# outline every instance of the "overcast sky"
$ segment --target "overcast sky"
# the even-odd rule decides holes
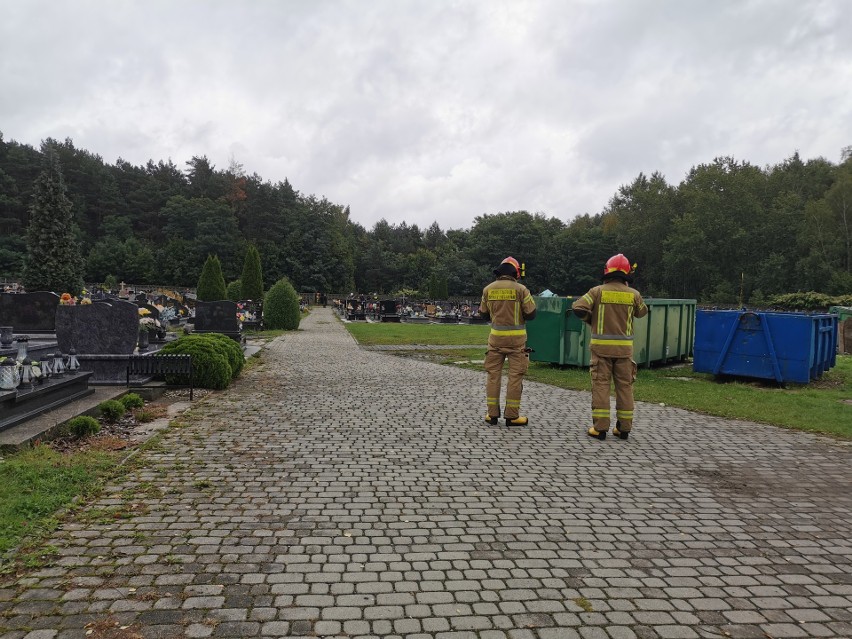
[[[620,185],[658,169],[676,185],[693,165],[727,154],[761,165],[778,163],[798,149],[801,155],[839,161],[841,148],[852,143],[852,0],[759,0],[468,0],[62,1],[0,0],[0,128],[5,138],[37,146],[44,137],[65,138],[113,163],[119,156],[135,164],[170,158],[180,167],[194,155],[206,155],[217,167],[226,168],[231,157],[273,183],[288,178],[297,190],[351,206],[352,219],[369,228],[380,218],[426,226],[436,220],[444,228],[468,228],[476,215],[514,210],[541,212],[567,221],[581,213],[599,213]]]

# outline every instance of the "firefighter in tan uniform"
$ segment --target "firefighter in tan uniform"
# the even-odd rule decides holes
[[[636,375],[636,365],[633,359],[633,319],[644,317],[648,310],[639,292],[627,285],[631,267],[629,261],[622,253],[608,259],[605,267],[602,285],[594,287],[572,304],[573,312],[592,327],[590,369],[592,381],[592,413],[593,425],[587,434],[601,440],[605,439],[610,426],[610,382],[614,380],[616,399],[616,425],[612,433],[621,439],[627,439],[632,426],[634,405],[633,394],[633,385]]]
[[[486,394],[487,412],[484,420],[491,425],[496,425],[500,416],[501,375],[505,359],[509,361],[508,382],[504,414],[506,425],[527,425],[527,417],[519,415],[523,379],[529,364],[526,348],[526,333],[525,322],[535,317],[536,307],[529,290],[517,281],[521,275],[520,264],[512,257],[506,257],[494,271],[497,279],[484,288],[480,306],[480,314],[490,319],[491,327],[484,367],[487,373]]]

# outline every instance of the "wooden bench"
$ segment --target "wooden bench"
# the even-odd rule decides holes
[[[172,375],[186,377],[190,388],[190,401],[193,401],[193,368],[191,355],[185,354],[164,354],[147,356],[133,355],[129,356],[127,371],[127,384],[129,388],[131,375]]]

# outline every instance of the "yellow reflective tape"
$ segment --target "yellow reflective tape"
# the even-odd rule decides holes
[[[597,333],[601,334],[604,333],[604,316],[606,307],[602,305],[598,309],[598,328]]]
[[[510,289],[498,288],[496,289],[492,289],[488,291],[488,301],[508,301],[517,299],[517,291]]]
[[[632,335],[633,313],[633,308],[631,305],[628,309],[628,314],[626,326],[626,335]]]
[[[610,413],[609,409],[601,409],[599,410],[592,410],[592,416],[595,417],[609,417]]]
[[[499,400],[499,398],[487,398],[487,405],[494,405],[498,404]]]
[[[514,330],[497,330],[491,329],[491,335],[500,336],[509,336],[526,335],[526,329]]]
[[[591,345],[616,346],[632,346],[632,341],[630,340],[599,339],[594,338],[590,340]]]
[[[533,300],[531,294],[529,294],[524,298],[523,302],[526,303]]]
[[[633,411],[617,411],[617,416],[620,418],[628,419],[632,419],[633,417]]]
[[[589,304],[592,304],[593,303],[593,299],[588,293],[584,295],[582,299],[586,300]]]
[[[601,302],[605,304],[613,304],[634,305],[634,296],[632,292],[617,291],[603,290],[601,297]]]
[[[520,400],[506,400],[506,406],[519,406],[520,404]]]

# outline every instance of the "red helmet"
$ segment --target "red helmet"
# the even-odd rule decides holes
[[[628,259],[622,254],[618,254],[613,256],[607,260],[604,271],[604,275],[619,271],[625,275],[629,275],[631,271],[631,266]]]
[[[513,257],[509,256],[502,261],[500,265],[507,264],[511,264],[515,268],[516,274],[516,279],[520,279],[521,275],[521,271],[519,262]]]

